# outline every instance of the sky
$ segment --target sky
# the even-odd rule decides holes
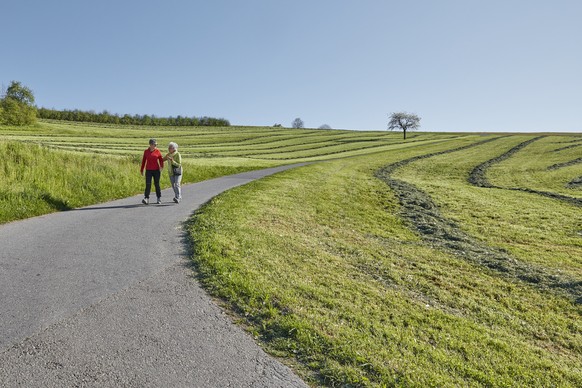
[[[233,125],[289,125],[299,116],[308,128],[327,124],[336,129],[386,130],[389,113],[403,111],[419,114],[423,131],[582,132],[582,0],[230,0],[122,0],[0,0],[0,83],[5,87],[14,79],[33,89],[38,107],[166,116],[207,116],[227,118]]]

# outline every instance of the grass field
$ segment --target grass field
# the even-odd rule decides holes
[[[98,154],[65,152],[35,144],[14,141],[6,142],[0,141],[0,171],[2,171],[3,185],[0,189],[0,223],[6,222],[79,207],[137,194],[143,190],[144,183],[139,171],[141,159],[138,155],[117,156],[112,158]],[[227,165],[212,165],[204,166],[186,162],[184,172],[184,182],[194,182],[257,168],[250,165],[245,166]],[[169,180],[164,173],[162,181],[164,187],[169,187]]]
[[[149,137],[156,137],[161,145],[176,140],[185,159],[186,183],[240,171],[306,161],[317,162],[228,191],[209,202],[188,222],[197,275],[202,283],[271,354],[281,357],[313,386],[582,386],[582,187],[570,184],[582,176],[582,135],[486,135],[413,133],[405,143],[399,133],[275,129],[252,127],[162,129],[45,122],[31,128],[0,128],[0,150],[5,157],[0,163],[6,183],[0,191],[0,222],[61,210],[139,193],[143,184],[138,167]]]
[[[5,172],[0,205],[0,223],[96,203],[140,193],[143,188],[143,180],[139,174],[139,165],[142,153],[151,137],[157,138],[162,152],[169,141],[177,142],[184,161],[184,184],[239,172],[305,161],[313,161],[359,155],[442,141],[461,136],[446,134],[417,134],[408,142],[404,143],[399,134],[393,133],[229,127],[187,127],[169,130],[157,127],[100,125],[96,124],[46,121],[30,127],[0,127],[0,150],[4,151],[4,158],[0,163]],[[170,185],[168,179],[162,179],[164,186]]]
[[[496,184],[505,187],[520,187],[543,191],[548,191],[575,197],[582,198],[582,190],[571,189],[567,187],[575,175],[580,176],[580,165],[582,165],[582,147],[563,148],[573,144],[582,144],[582,143],[569,143],[581,137],[565,137],[557,139],[555,137],[547,136],[540,139],[528,146],[528,152],[518,153],[513,157],[491,168],[490,173],[491,180]]]
[[[457,134],[413,133],[408,141],[404,142],[401,134],[389,132],[374,132],[282,129],[259,127],[203,127],[175,129],[168,130],[153,127],[99,126],[84,123],[42,122],[37,126],[25,129],[17,128],[1,128],[0,133],[0,140],[6,141],[13,140],[33,143],[61,150],[113,156],[124,155],[139,155],[147,146],[147,140],[151,137],[157,138],[161,148],[170,141],[178,142],[182,155],[188,158],[207,165],[268,166],[300,162],[323,160],[366,154],[419,144],[428,144],[434,141],[465,136]]]
[[[221,194],[195,216],[191,228],[195,261],[202,283],[225,303],[271,353],[283,357],[313,385],[345,386],[582,386],[582,209],[575,205],[533,193],[473,186],[467,179],[474,168],[535,136],[485,137],[477,136],[306,166]],[[533,187],[579,196],[580,191],[563,189],[564,181],[582,175],[582,165],[576,164],[566,175],[545,175],[547,166],[573,156],[557,154],[554,159],[542,161],[553,143],[581,139],[550,136],[537,140],[484,173],[497,185]],[[524,169],[526,161],[545,178],[543,182],[532,179],[503,180]]]

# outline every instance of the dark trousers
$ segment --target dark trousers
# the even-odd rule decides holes
[[[146,174],[145,177],[146,181],[146,185],[144,195],[145,198],[149,198],[150,193],[151,189],[151,184],[152,178],[153,176],[157,198],[161,198],[160,177],[161,173],[160,170],[146,170]]]

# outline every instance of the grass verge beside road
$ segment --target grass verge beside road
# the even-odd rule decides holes
[[[382,166],[414,156],[454,148],[480,140],[476,137],[430,146],[412,148],[312,165],[283,173],[230,191],[216,198],[195,215],[191,228],[196,268],[208,291],[223,299],[268,351],[296,363],[297,370],[314,385],[397,386],[581,386],[582,375],[579,361],[582,356],[581,305],[521,281],[500,276],[496,272],[423,241],[401,217],[402,207],[389,187],[373,175]],[[531,231],[542,233],[546,223],[539,224],[538,210],[552,203],[550,199],[532,196],[523,201],[524,193],[495,191],[493,198],[485,189],[472,187],[465,181],[472,168],[502,148],[510,148],[521,139],[502,139],[464,151],[436,157],[437,165],[433,168],[433,158],[415,162],[398,172],[398,177],[422,187],[440,207],[468,233],[495,247],[505,247],[520,260],[548,266],[551,271],[563,264],[570,276],[579,276],[579,263],[567,256],[551,257],[550,250],[580,249],[579,237],[571,236],[573,207],[560,203],[551,225],[567,224],[566,231],[552,233],[544,261],[535,259],[535,250],[519,248]],[[514,219],[513,240],[501,242],[481,236],[484,230],[501,237],[507,227],[500,217],[509,221],[518,201],[528,214]],[[481,213],[479,205],[482,201],[489,206]],[[516,199],[504,204],[513,195]]]
[[[0,224],[16,220],[74,208],[134,195],[142,191],[144,186],[144,179],[139,172],[141,157],[134,155],[125,157],[79,154],[54,150],[37,145],[15,142],[0,142],[0,169],[3,179],[0,195]],[[242,166],[198,165],[186,160],[184,170],[184,183],[194,182],[254,169],[250,166]],[[163,170],[162,181],[164,187],[169,187],[167,172]]]

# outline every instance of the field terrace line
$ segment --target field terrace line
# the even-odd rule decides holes
[[[566,188],[570,188],[572,189],[577,188],[582,186],[582,176],[578,177],[569,182],[566,186]]]
[[[486,172],[488,168],[509,158],[516,153],[530,144],[546,136],[539,136],[523,142],[512,148],[506,152],[479,165],[472,170],[468,178],[468,182],[474,186],[479,187],[526,192],[527,193],[535,194],[569,203],[575,206],[582,206],[582,199],[551,192],[536,190],[528,188],[514,187],[504,187],[493,185],[486,177]]]
[[[567,162],[557,163],[548,167],[547,169],[550,170],[558,170],[556,169],[572,166],[578,164],[582,164],[582,157],[575,159]]]
[[[553,150],[553,152],[557,152],[569,149],[580,147],[582,146],[582,144],[574,144],[570,145],[558,148]]]
[[[455,222],[442,216],[437,206],[428,194],[409,183],[391,177],[395,170],[416,161],[464,150],[481,145],[501,138],[497,137],[464,146],[442,151],[414,157],[390,164],[377,171],[375,175],[389,186],[395,193],[403,209],[401,213],[402,217],[410,223],[425,242],[432,248],[444,250],[468,261],[492,270],[511,280],[520,281],[543,291],[552,292],[560,296],[565,297],[577,304],[582,304],[582,281],[559,274],[551,274],[546,270],[535,265],[521,262],[502,249],[491,247],[462,231]]]

